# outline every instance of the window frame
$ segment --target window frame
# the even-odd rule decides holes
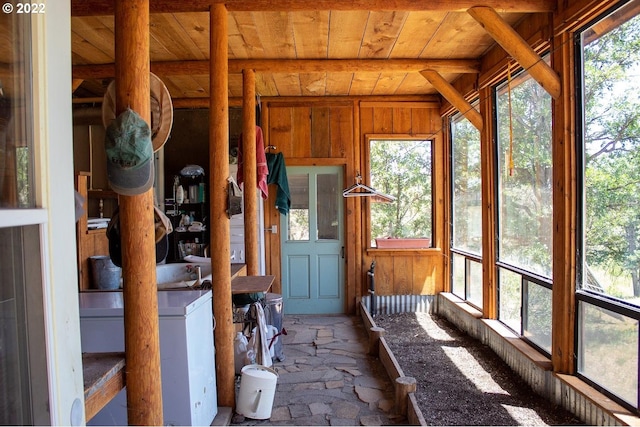
[[[499,126],[498,109],[499,92],[508,82],[507,76],[504,78],[492,86],[492,118],[495,130],[494,141],[492,145],[492,154],[496,167],[493,174],[493,181],[491,185],[495,186],[494,198],[493,202],[496,206],[494,220],[496,234],[495,239],[496,243],[494,268],[496,275],[496,296],[497,318],[499,322],[518,335],[521,339],[546,356],[551,357],[549,351],[539,346],[525,335],[525,313],[529,307],[524,306],[528,303],[525,293],[527,281],[551,290],[553,293],[553,278],[544,276],[500,259],[501,246],[500,225],[502,220],[500,210],[501,202],[500,187],[501,171],[499,162],[503,160],[500,156],[498,132]],[[519,330],[515,330],[503,321],[501,306],[501,295],[503,290],[501,284],[500,273],[501,269],[520,276],[520,285]],[[518,68],[512,74],[512,82],[525,78],[532,79],[522,68]],[[551,52],[543,52],[539,55],[544,59]],[[554,114],[551,107],[551,114]]]
[[[430,141],[431,165],[430,177],[431,181],[431,229],[430,244],[429,248],[412,248],[411,251],[427,251],[433,249],[436,235],[435,224],[435,203],[433,202],[435,193],[434,184],[435,183],[434,174],[435,148],[436,140],[433,134],[365,134],[364,166],[365,172],[364,176],[368,177],[367,182],[371,183],[371,158],[370,153],[372,141],[379,140],[410,141]],[[369,197],[364,197],[366,200],[364,210],[365,214],[365,227],[364,234],[366,241],[366,246],[367,250],[382,251],[405,251],[409,249],[393,248],[379,248],[371,244],[373,239],[371,232],[372,227],[371,210],[371,201]]]
[[[575,110],[575,147],[577,168],[576,173],[576,208],[577,216],[576,221],[577,231],[575,236],[576,254],[575,312],[574,333],[574,370],[576,377],[583,381],[624,407],[636,413],[640,413],[640,377],[637,382],[637,399],[634,406],[591,378],[583,374],[579,369],[581,365],[581,331],[585,328],[582,322],[583,316],[583,308],[585,304],[609,311],[615,314],[640,322],[640,307],[613,296],[601,293],[582,287],[582,283],[585,279],[586,253],[586,203],[585,162],[586,158],[585,147],[585,123],[586,113],[585,108],[584,61],[582,35],[587,30],[631,3],[626,1],[609,8],[580,27],[573,34],[575,70],[574,68],[576,97]],[[636,370],[640,376],[640,358],[636,362]],[[635,15],[632,20],[640,15]]]

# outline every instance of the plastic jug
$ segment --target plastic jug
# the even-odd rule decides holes
[[[234,359],[235,371],[236,375],[240,375],[242,369],[245,364],[247,353],[248,340],[242,332],[238,332],[234,341]]]

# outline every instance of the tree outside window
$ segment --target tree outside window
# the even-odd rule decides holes
[[[372,201],[370,205],[371,245],[375,247],[375,239],[392,238],[424,238],[431,239],[432,233],[432,141],[420,139],[370,139],[369,145],[371,186],[380,192],[395,197],[395,202],[385,203]]]

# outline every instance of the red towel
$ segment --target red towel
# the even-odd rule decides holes
[[[268,195],[268,183],[267,185],[268,168],[265,153],[263,134],[260,127],[256,125],[256,158],[257,180],[257,187],[261,190],[263,199],[267,199]],[[241,133],[239,140],[238,149],[238,166],[236,180],[239,186],[243,181],[243,158],[242,154],[243,148],[243,137]]]

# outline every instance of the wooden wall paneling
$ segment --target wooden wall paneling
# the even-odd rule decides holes
[[[439,118],[438,110],[431,108],[413,108],[411,111],[411,132],[414,133],[429,134],[434,131],[434,127],[432,121],[432,116],[436,114]]]
[[[354,143],[354,122],[353,118],[355,109],[351,106],[349,107],[336,107],[331,109],[329,118],[330,122],[330,143],[331,148],[330,157],[347,158],[347,146],[352,150]]]
[[[392,115],[393,113],[393,126],[392,133],[401,133],[406,134],[411,133],[412,128],[411,117],[412,113],[411,109],[407,108],[393,108]]]
[[[393,108],[374,108],[373,117],[373,133],[385,133],[387,134],[392,133],[393,127]]]
[[[374,109],[370,107],[366,107],[360,106],[358,109],[360,117],[360,132],[359,134],[362,139],[366,134],[373,133],[374,131],[373,122],[374,124]]]
[[[393,294],[402,295],[406,295],[411,294],[413,286],[413,266],[414,256],[410,255],[406,256],[402,254],[397,255],[392,257],[393,265]]]
[[[292,150],[289,157],[307,158],[312,157],[311,152],[311,137],[312,133],[311,124],[311,108],[303,106],[304,107],[292,107],[292,112],[291,116],[292,120],[292,131],[291,136]]]
[[[375,291],[377,295],[392,295],[395,293],[394,284],[394,269],[393,256],[383,255],[385,256],[375,256],[376,265],[374,270],[375,286]],[[370,265],[367,265],[367,271]]]
[[[290,108],[286,107],[272,106],[268,106],[268,126],[263,127],[263,131],[268,128],[269,132],[269,140],[268,145],[273,145],[277,147],[276,150],[283,153],[287,158],[293,150],[291,140],[292,125],[291,112]]]
[[[325,106],[319,107],[311,108],[311,145],[310,147],[311,157],[331,157],[331,134],[329,118],[331,109]]]
[[[413,257],[413,267],[412,288],[410,294],[417,295],[436,295],[436,287],[437,275],[436,262],[434,262],[434,258],[431,254],[427,255],[418,255]]]

